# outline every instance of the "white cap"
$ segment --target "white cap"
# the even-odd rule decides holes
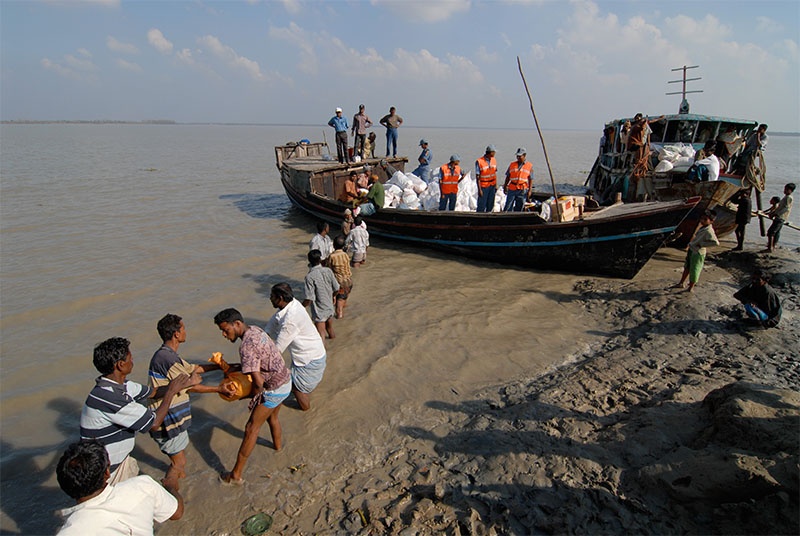
[[[336,113],[342,112],[343,111],[342,108],[338,107],[335,110]]]

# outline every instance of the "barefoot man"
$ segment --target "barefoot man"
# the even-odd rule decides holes
[[[265,326],[265,330],[276,342],[278,349],[282,352],[288,348],[292,361],[291,373],[292,379],[292,391],[301,410],[306,411],[311,407],[310,394],[322,380],[326,365],[326,350],[322,339],[302,304],[295,299],[291,287],[286,283],[278,283],[271,288],[270,299],[273,306],[278,309]]]
[[[252,374],[253,397],[248,406],[251,413],[245,428],[245,434],[238,452],[237,459],[232,471],[222,473],[219,478],[223,483],[241,485],[243,481],[242,474],[248,459],[256,444],[261,426],[268,422],[275,450],[280,450],[282,445],[282,431],[278,416],[281,404],[291,391],[291,377],[280,352],[275,344],[261,328],[247,325],[239,311],[230,307],[220,312],[214,317],[214,321],[226,339],[233,343],[241,339],[239,350],[242,373]]]

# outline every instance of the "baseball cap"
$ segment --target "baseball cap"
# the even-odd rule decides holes
[[[486,151],[487,153],[492,152],[496,152],[496,149],[494,145],[492,144],[491,144],[486,147]]]
[[[343,108],[337,107],[335,111],[337,113],[344,111],[341,109]]]
[[[450,162],[453,162],[460,161],[460,155],[456,153],[450,156]]]
[[[516,152],[516,156],[520,156],[525,155],[527,154],[527,150],[523,147],[519,147]]]
[[[424,144],[428,144],[428,141],[424,139],[420,139],[419,144],[421,147]]]

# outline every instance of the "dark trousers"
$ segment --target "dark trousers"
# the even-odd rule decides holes
[[[342,163],[349,162],[348,145],[348,136],[347,131],[336,132],[336,139],[337,157],[339,162]]]

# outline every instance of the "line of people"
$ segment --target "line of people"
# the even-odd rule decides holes
[[[373,122],[366,113],[364,104],[360,104],[358,112],[354,115],[352,125],[348,121],[343,115],[342,107],[335,108],[335,115],[326,123],[335,130],[335,142],[337,150],[337,158],[340,163],[350,163],[360,161],[366,158],[375,158],[374,154],[376,142],[376,136],[374,132],[368,132],[369,128],[373,126]],[[403,118],[396,113],[396,108],[392,106],[387,114],[380,119],[379,124],[386,129],[386,156],[397,157],[398,129],[403,123]],[[348,146],[348,129],[354,139],[352,155]]]
[[[224,380],[218,385],[202,384],[202,374],[221,369],[218,363],[191,364],[178,355],[179,348],[187,339],[186,327],[180,315],[166,314],[155,326],[163,343],[150,360],[147,387],[128,379],[135,366],[129,340],[112,336],[93,349],[93,364],[100,374],[85,401],[80,418],[80,441],[69,445],[57,464],[57,479],[62,490],[76,500],[76,505],[61,512],[66,519],[58,534],[71,535],[112,532],[118,533],[153,534],[153,523],[180,518],[184,511],[179,481],[187,475],[185,450],[189,444],[188,432],[192,419],[189,393],[216,393],[228,400],[235,400],[235,384]],[[291,393],[299,410],[306,411],[311,407],[310,395],[322,381],[328,354],[321,334],[305,307],[315,299],[309,289],[314,277],[306,277],[306,301],[301,304],[288,283],[278,283],[271,288],[269,300],[276,311],[263,328],[247,324],[239,311],[233,308],[223,309],[212,320],[225,339],[233,343],[240,341],[238,351],[240,360],[227,370],[252,376],[252,393],[248,406],[249,416],[233,468],[218,475],[223,484],[242,485],[245,465],[256,444],[261,427],[268,422],[274,450],[282,449],[282,432],[278,414]],[[139,467],[132,455],[136,433],[149,433],[171,463],[160,485],[147,475],[139,475]],[[282,352],[288,352],[290,367],[285,364]]]

